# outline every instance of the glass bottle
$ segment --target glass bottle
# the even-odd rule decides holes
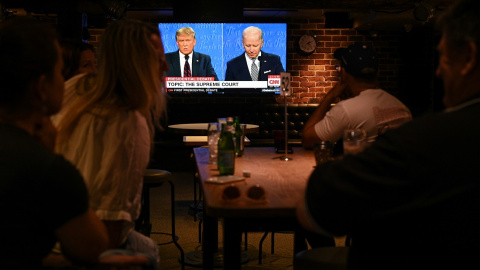
[[[238,116],[236,116],[234,120],[235,132],[235,147],[236,155],[237,157],[241,157],[243,154],[244,149],[244,145],[242,139],[242,130]]]
[[[228,125],[232,126],[229,128],[232,134],[232,137],[234,146],[234,150],[236,153],[236,148],[235,125],[234,118],[232,117],[227,117],[227,122],[226,120],[227,125]]]
[[[233,175],[235,166],[235,148],[233,136],[233,122],[229,124],[227,120],[227,124],[222,124],[222,131],[218,143],[218,160],[217,164],[220,175]]]

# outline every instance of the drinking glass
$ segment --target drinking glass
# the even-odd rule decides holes
[[[208,136],[209,156],[209,163],[213,164],[217,164],[218,148],[218,140],[220,136],[221,130],[221,123],[217,122],[210,122],[208,125]]]
[[[330,141],[322,141],[314,144],[314,154],[317,166],[328,161],[333,160],[333,155],[334,145],[335,144]]]
[[[367,135],[365,130],[363,129],[347,129],[344,131],[343,142],[344,154],[347,155],[352,154],[356,154],[362,151],[363,151],[367,144]]]
[[[239,144],[238,147],[236,145],[236,156],[240,157],[241,156],[243,155],[244,149],[244,145],[246,130],[246,124],[239,124],[240,128],[240,138],[236,140],[238,141],[235,143]]]

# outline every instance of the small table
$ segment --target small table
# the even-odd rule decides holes
[[[218,250],[218,218],[222,219],[224,236],[223,240],[224,258],[224,269],[232,270],[241,268],[241,235],[245,230],[252,231],[286,230],[291,231],[298,231],[298,223],[296,219],[296,206],[299,200],[303,198],[308,178],[314,169],[315,163],[313,151],[297,147],[293,147],[293,159],[288,161],[282,160],[272,147],[246,147],[243,156],[235,159],[235,175],[241,175],[244,170],[251,171],[251,176],[242,181],[229,184],[213,184],[205,182],[209,178],[219,173],[215,165],[209,163],[209,152],[207,147],[194,148],[194,154],[204,198],[204,218],[203,265],[203,269],[213,269],[213,254]],[[266,199],[263,203],[253,202],[246,197],[247,188],[257,184],[261,185],[266,190]],[[228,202],[223,199],[223,189],[230,185],[236,185],[240,190],[242,195],[241,199],[235,202]],[[298,248],[304,239],[295,234],[294,249]]]
[[[181,135],[192,136],[207,136],[208,134],[208,123],[187,123],[183,124],[177,124],[169,125],[168,127],[173,133]],[[260,130],[258,125],[251,124],[247,124],[246,129],[246,134],[256,133]]]

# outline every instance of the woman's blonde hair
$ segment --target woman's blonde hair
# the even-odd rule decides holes
[[[58,129],[57,145],[66,142],[75,128],[82,115],[86,112],[92,113],[92,108],[99,108],[106,117],[113,115],[121,111],[136,110],[146,118],[151,132],[151,139],[153,140],[155,128],[161,129],[160,121],[166,110],[166,99],[163,89],[163,76],[161,68],[166,64],[162,62],[164,55],[160,55],[152,42],[151,35],[160,35],[160,30],[142,21],[132,20],[122,20],[109,25],[102,36],[99,54],[99,60],[98,75],[89,74],[81,78],[77,86],[78,96],[69,107],[59,124]]]

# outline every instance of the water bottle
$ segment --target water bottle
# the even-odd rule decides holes
[[[220,175],[233,175],[235,167],[235,146],[233,136],[233,122],[229,123],[227,120],[227,124],[222,124],[222,131],[220,137],[218,141],[218,160],[217,164]]]

